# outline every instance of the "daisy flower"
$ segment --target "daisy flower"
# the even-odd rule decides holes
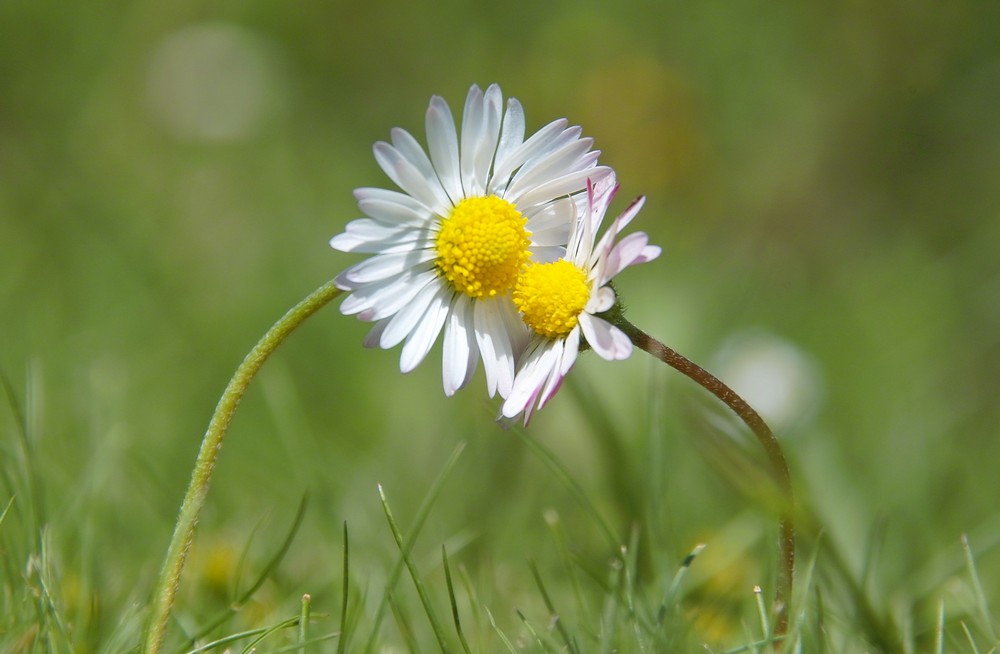
[[[521,103],[509,98],[504,112],[500,88],[494,84],[484,92],[474,85],[466,98],[460,135],[447,102],[435,95],[426,112],[427,152],[405,129],[392,129],[390,143],[378,142],[373,148],[377,163],[402,192],[375,188],[358,188],[354,194],[365,217],[351,222],[329,242],[336,250],[374,255],[344,270],[334,281],[350,295],[341,303],[341,312],[375,323],[365,340],[366,346],[389,349],[403,342],[399,368],[405,373],[414,369],[426,356],[443,329],[443,386],[448,396],[468,383],[482,358],[489,394],[506,397],[512,389],[515,359],[530,337],[511,300],[511,292],[525,264],[557,260],[565,251],[578,201],[585,196],[586,180],[605,178],[611,170],[598,164],[591,138],[581,138],[581,129],[560,118],[525,139],[525,119]]]
[[[623,331],[600,316],[616,305],[616,294],[609,282],[627,267],[655,259],[662,250],[657,246],[649,245],[647,235],[642,232],[633,233],[616,242],[618,235],[636,215],[644,203],[644,198],[638,198],[615,220],[595,245],[595,238],[617,188],[614,175],[592,184],[588,183],[585,208],[575,225],[564,258],[551,262],[529,264],[520,276],[511,297],[534,336],[519,362],[512,390],[502,407],[503,418],[514,418],[523,413],[525,425],[534,410],[543,406],[556,392],[576,360],[582,340],[605,360],[620,360],[630,357],[632,344]]]

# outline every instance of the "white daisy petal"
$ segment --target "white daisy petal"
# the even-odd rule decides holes
[[[509,188],[509,197],[516,198],[527,187],[553,179],[570,171],[593,167],[585,165],[577,167],[576,163],[587,155],[591,148],[593,140],[586,138],[569,142],[557,150],[548,153],[529,169],[527,165],[521,169]]]
[[[502,127],[495,157],[495,162],[504,162],[513,151],[524,142],[525,118],[523,108],[516,99],[512,98],[507,101],[507,109],[502,120]],[[502,195],[507,183],[507,178],[499,176],[495,170],[488,191]]]
[[[418,170],[423,178],[428,181],[429,186],[435,189],[440,183],[437,173],[427,154],[415,138],[406,130],[399,128],[393,128],[390,132],[392,144],[401,155]]]
[[[476,171],[475,166],[477,149],[485,131],[484,108],[484,94],[478,86],[473,86],[468,93],[463,112],[460,145],[460,169],[463,188],[466,197],[482,194],[483,189],[475,187]]]
[[[432,299],[426,313],[411,333],[401,351],[400,366],[401,372],[406,373],[412,371],[426,357],[441,331],[444,322],[447,317],[450,303],[447,296],[452,293],[442,287]]]
[[[345,315],[357,314],[359,319],[366,321],[380,320],[393,315],[406,304],[425,286],[434,282],[437,274],[431,270],[417,274],[409,273],[377,283],[366,285],[347,296],[340,305],[340,312]]]
[[[614,290],[606,286],[596,288],[593,292],[589,300],[585,307],[585,313],[594,314],[602,313],[610,309],[614,304],[616,297]]]
[[[573,366],[579,352],[580,339],[581,335],[581,329],[578,324],[566,337],[565,348],[564,353],[561,360],[561,364],[558,370],[560,375],[565,376]]]
[[[499,185],[505,186],[513,173],[534,157],[546,151],[566,130],[567,120],[559,119],[548,124],[502,157],[497,157],[494,167],[493,175]]]
[[[560,246],[536,246],[532,248],[533,257],[531,261],[538,263],[547,263],[552,262],[564,257],[566,253],[565,247]]]
[[[389,349],[397,345],[411,335],[422,319],[433,299],[441,290],[440,285],[428,284],[419,290],[410,301],[400,308],[392,317],[381,335],[380,346],[384,349]]]
[[[511,335],[507,330],[508,324],[502,312],[509,310],[505,305],[507,298],[495,298],[488,301],[476,301],[474,315],[477,340],[482,357],[487,380],[488,393],[491,398],[498,392],[505,398],[510,392],[514,375],[514,353],[511,341]]]
[[[360,262],[349,268],[336,277],[335,281],[339,287],[345,290],[355,290],[364,284],[377,282],[402,273],[434,259],[436,254],[430,250],[418,250],[408,252],[380,254]]]
[[[600,318],[585,313],[580,316],[580,325],[588,344],[598,355],[607,360],[620,360],[628,358],[631,354],[633,347],[629,339],[621,330]]]
[[[344,252],[379,253],[398,252],[425,248],[433,243],[428,232],[407,227],[394,227],[369,219],[359,219],[348,223],[344,232],[333,237],[330,241],[331,248]]]
[[[445,324],[443,347],[443,379],[445,395],[450,396],[463,387],[470,381],[477,367],[478,355],[474,325],[473,304],[467,296],[458,294],[454,300],[451,311]]]
[[[502,98],[499,87],[494,83],[487,90],[483,99],[483,124],[479,142],[474,149],[473,176],[473,187],[475,194],[485,194],[489,183],[489,174],[496,152],[501,122]]]
[[[408,160],[393,146],[384,142],[378,142],[372,147],[377,162],[390,179],[411,196],[432,211],[441,215],[445,214],[450,204],[444,191],[437,179],[429,179],[412,163]]]
[[[528,206],[545,202],[561,196],[577,192],[585,188],[587,180],[599,178],[610,173],[610,168],[599,166],[594,168],[576,171],[562,176],[535,187],[527,190],[514,201],[521,205]]]
[[[434,215],[426,206],[405,194],[384,189],[361,188],[354,191],[360,209],[368,216],[380,222],[392,225],[423,227],[428,226],[432,220]]]
[[[453,204],[462,198],[462,184],[459,166],[459,150],[455,123],[449,106],[440,96],[434,96],[427,111],[425,123],[431,160],[442,184]]]

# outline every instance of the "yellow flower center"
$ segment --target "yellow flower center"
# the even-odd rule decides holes
[[[590,297],[590,286],[585,272],[565,259],[549,263],[528,265],[518,279],[513,294],[513,301],[522,314],[524,322],[537,333],[552,339],[567,336],[578,323],[578,317],[585,307]]]
[[[493,297],[514,287],[518,274],[529,258],[530,233],[526,229],[526,220],[514,205],[496,196],[466,198],[458,203],[442,224],[435,242],[437,254],[436,264],[441,274],[459,291],[473,298]]]

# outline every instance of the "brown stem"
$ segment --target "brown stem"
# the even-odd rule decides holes
[[[795,556],[794,497],[788,466],[779,443],[772,431],[756,411],[736,393],[719,379],[698,365],[639,329],[621,317],[614,322],[630,339],[632,343],[685,375],[709,391],[728,406],[753,432],[764,449],[771,469],[771,473],[784,500],[779,520],[779,570],[775,593],[774,608],[776,616],[775,635],[782,636],[788,631],[788,608],[792,591]]]

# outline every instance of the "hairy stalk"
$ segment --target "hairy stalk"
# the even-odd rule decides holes
[[[775,619],[774,636],[783,636],[787,631],[795,561],[794,496],[787,463],[779,443],[772,431],[756,411],[736,393],[719,379],[701,367],[636,327],[619,315],[613,321],[629,338],[633,344],[682,373],[706,389],[727,405],[746,425],[755,435],[765,451],[772,476],[783,499],[779,521],[779,568],[774,601]]]
[[[214,412],[201,445],[189,485],[183,500],[173,534],[156,587],[150,619],[143,650],[147,654],[157,654],[161,650],[183,569],[193,538],[199,515],[207,496],[212,475],[224,438],[237,407],[251,381],[266,360],[295,328],[341,293],[331,281],[321,286],[291,309],[275,323],[246,356],[230,380]]]

